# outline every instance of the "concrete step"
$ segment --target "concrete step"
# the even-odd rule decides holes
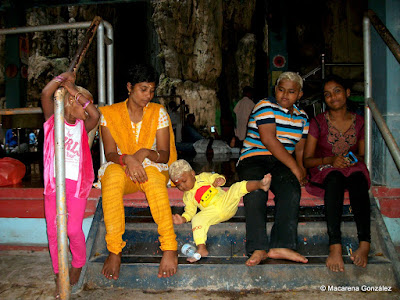
[[[254,289],[269,291],[315,288],[322,286],[387,286],[396,287],[397,265],[393,263],[392,254],[387,245],[386,235],[381,229],[381,223],[374,213],[372,219],[372,241],[368,267],[364,268],[356,267],[349,258],[349,249],[355,250],[358,244],[355,225],[349,207],[345,205],[344,212],[345,217],[342,226],[343,252],[345,263],[345,272],[335,273],[328,271],[325,265],[328,249],[328,240],[325,223],[322,219],[322,207],[313,207],[301,208],[298,230],[298,251],[309,259],[308,265],[281,260],[268,259],[258,266],[252,267],[245,266],[245,225],[243,217],[243,208],[239,208],[237,215],[229,221],[210,227],[207,244],[211,256],[192,264],[188,263],[185,258],[179,253],[179,269],[174,277],[158,279],[157,275],[161,254],[156,226],[151,220],[148,208],[140,208],[126,207],[126,232],[123,238],[128,244],[123,250],[120,277],[117,281],[105,279],[101,274],[101,269],[108,254],[104,240],[105,230],[100,202],[97,208],[87,243],[88,247],[88,262],[83,271],[84,275],[75,290],[82,288],[83,284],[101,287],[127,287],[135,289],[163,291],[172,289],[191,290],[201,289],[235,291]],[[190,223],[175,227],[179,247],[188,242],[193,243]],[[183,207],[173,207],[173,212],[181,212]],[[273,212],[268,216],[273,221]],[[270,232],[271,222],[266,228]]]

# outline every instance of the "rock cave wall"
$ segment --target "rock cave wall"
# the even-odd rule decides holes
[[[189,111],[195,114],[197,127],[207,127],[219,124],[221,118],[229,117],[234,102],[241,98],[241,89],[246,85],[255,86],[255,69],[261,66],[267,70],[267,61],[259,61],[256,52],[261,50],[268,57],[267,22],[269,11],[261,12],[256,6],[266,2],[251,0],[247,1],[237,0],[156,0],[148,2],[152,11],[148,26],[152,27],[158,38],[148,43],[153,43],[152,49],[144,49],[151,57],[147,61],[158,62],[157,67],[160,72],[158,95],[180,94],[189,106]],[[362,12],[358,7],[366,5],[363,0],[356,0],[354,5],[349,3],[345,4],[329,0],[320,5],[320,15],[307,14],[302,18],[310,1],[294,6],[299,13],[289,15],[291,22],[290,26],[292,34],[289,38],[289,68],[294,68],[304,74],[318,65],[318,55],[324,51],[334,61],[362,61],[362,38],[360,31]],[[29,34],[30,44],[28,78],[27,106],[38,106],[41,90],[49,79],[66,69],[85,30],[78,30],[45,32]],[[90,21],[97,15],[111,23],[116,31],[120,30],[118,23],[121,18],[121,6],[126,5],[127,14],[136,2],[129,3],[31,8],[26,11],[26,26],[30,26],[78,21]],[[77,84],[87,87],[94,95],[97,91],[96,60],[96,50],[93,44],[79,70]],[[4,96],[4,36],[0,36],[0,98]],[[297,1],[291,0],[287,4],[293,6]],[[116,90],[126,93],[122,88],[115,86]],[[0,25],[3,29],[6,25],[0,19]],[[262,16],[259,20],[254,20],[257,14]],[[257,30],[265,33],[256,35]],[[115,49],[116,57],[120,48]],[[319,30],[310,31],[311,27]]]
[[[163,0],[151,2],[153,10],[152,21],[158,37],[159,51],[157,58],[161,63],[161,72],[157,94],[168,95],[174,93],[181,96],[189,106],[189,111],[195,114],[197,127],[207,127],[219,124],[221,102],[238,100],[242,88],[253,83],[255,59],[255,37],[251,33],[251,21],[256,1],[191,0],[185,1]],[[64,30],[27,34],[30,42],[28,77],[27,106],[38,106],[41,90],[52,77],[66,70],[77,46],[84,36],[85,29]],[[26,10],[26,26],[32,26],[81,21],[91,21],[96,14],[113,24],[119,19],[112,5],[86,5],[82,6],[47,7],[33,8]],[[96,77],[96,51],[92,44],[77,74],[77,84],[88,87],[94,94],[97,89],[96,80],[89,80]],[[4,74],[0,71],[0,86],[4,88]],[[224,83],[219,79],[224,71]],[[219,85],[224,85],[222,95]],[[0,56],[5,54],[3,49]],[[0,41],[4,42],[4,36]]]
[[[154,26],[159,38],[160,52],[159,56],[164,67],[157,93],[167,95],[174,93],[181,96],[189,106],[189,111],[196,115],[196,125],[208,128],[213,125],[219,125],[219,116],[222,102],[231,101],[240,96],[241,88],[247,85],[252,85],[255,65],[254,36],[250,33],[252,16],[255,6],[255,1],[194,0],[185,1],[166,0],[153,2],[154,10],[153,18]],[[231,86],[222,88],[229,92],[230,98],[219,97],[220,84],[228,84]],[[220,81],[222,71],[227,74],[225,83]]]

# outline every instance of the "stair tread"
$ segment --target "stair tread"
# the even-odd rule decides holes
[[[126,223],[146,223],[153,222],[153,219],[151,215],[149,207],[140,208],[134,207],[125,207],[125,215]],[[318,206],[316,207],[299,207],[299,222],[316,221],[325,221],[324,206]],[[238,211],[236,213],[228,222],[245,222],[245,212],[244,207],[238,207]],[[354,221],[354,217],[351,211],[351,207],[348,205],[344,205],[343,210],[342,221],[347,222]],[[267,210],[267,222],[273,221],[274,217],[274,207],[269,207]],[[173,206],[171,209],[173,214],[182,214],[184,210],[184,207],[180,207]]]
[[[300,208],[300,214],[311,216],[310,222],[299,219],[298,232],[298,252],[310,259],[307,264],[297,263],[284,260],[267,259],[257,266],[249,267],[244,264],[247,259],[245,252],[245,223],[242,215],[244,208],[240,206],[236,216],[231,220],[210,227],[207,243],[207,247],[210,253],[208,257],[190,264],[182,254],[178,254],[179,267],[177,274],[169,278],[158,278],[157,274],[162,255],[158,239],[157,225],[152,221],[148,208],[125,207],[127,221],[123,238],[128,243],[122,252],[120,276],[118,280],[107,280],[101,273],[103,264],[108,255],[105,240],[105,227],[102,218],[101,204],[96,212],[90,236],[91,252],[85,272],[88,283],[104,287],[127,287],[136,289],[157,290],[181,289],[185,290],[198,289],[239,291],[245,289],[258,289],[271,291],[301,288],[318,288],[322,285],[367,286],[377,285],[396,286],[396,280],[393,269],[393,262],[388,258],[378,225],[378,219],[371,218],[371,226],[372,242],[368,265],[365,269],[355,266],[348,255],[347,246],[356,248],[358,244],[355,222],[347,205],[344,209],[348,216],[348,221],[342,222],[343,256],[346,272],[335,273],[327,271],[325,264],[329,248],[325,221],[321,219],[323,211],[322,207]],[[174,225],[179,247],[188,242],[193,244],[191,224]],[[273,222],[267,222],[267,232],[270,233]],[[182,211],[183,207],[172,207],[173,211]],[[146,218],[149,222],[142,222]]]
[[[203,258],[197,262],[193,263],[196,265],[207,265],[214,264],[218,265],[225,264],[244,264],[249,257],[240,257],[208,256],[210,257]],[[153,264],[151,263],[159,264],[161,259],[161,254],[155,256],[123,255],[121,259],[121,263],[125,265],[134,264]],[[272,259],[268,259],[261,262],[260,265],[297,265],[304,266],[304,264],[290,261],[286,260]],[[318,256],[305,256],[309,260],[307,264],[308,266],[313,265],[317,265],[322,264],[325,266],[327,255],[322,255]],[[369,256],[368,264],[391,264],[390,260],[384,257]],[[90,263],[99,263],[103,264],[106,259],[108,255],[101,255],[90,259]],[[193,264],[186,261],[186,257],[182,256],[179,256],[178,259],[179,264]],[[353,263],[349,256],[343,256],[344,263],[349,265],[353,265]]]

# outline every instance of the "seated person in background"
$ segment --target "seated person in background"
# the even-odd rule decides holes
[[[185,205],[185,209],[183,215],[173,214],[173,220],[174,224],[181,224],[192,221],[193,238],[197,247],[197,251],[203,258],[209,254],[206,247],[207,233],[210,226],[226,221],[233,217],[237,211],[239,202],[242,196],[250,192],[260,189],[266,191],[270,188],[271,178],[270,174],[264,175],[263,179],[255,181],[243,181],[233,184],[226,192],[220,188],[226,181],[225,177],[216,173],[210,173],[204,172],[196,176],[194,171],[187,161],[180,159],[171,164],[169,171],[170,178],[179,190],[184,192],[183,200]],[[193,262],[197,260],[189,257],[188,261]],[[201,211],[196,213],[198,207]]]
[[[170,117],[172,125],[173,130],[175,135],[175,142],[179,143],[180,142],[182,141],[182,123],[180,113],[178,110],[179,106],[177,105],[175,101],[170,101],[168,104],[168,113]]]
[[[249,86],[243,87],[243,97],[236,105],[234,109],[234,113],[236,114],[236,124],[234,141],[231,141],[231,147],[236,146],[240,148],[242,147],[244,139],[246,138],[247,126],[248,120],[251,113],[255,105],[253,101],[253,89]]]
[[[12,153],[23,153],[28,152],[29,149],[28,144],[26,140],[25,133],[25,129],[21,128],[17,129],[9,129],[6,134],[6,147],[8,147],[8,151]],[[19,135],[19,146],[18,143],[18,133]],[[7,140],[7,136],[8,134],[8,138]]]
[[[195,143],[195,142],[204,138],[197,130],[194,125],[195,121],[195,115],[192,113],[187,115],[187,117],[185,125],[182,129],[182,142],[189,143]]]
[[[370,200],[368,192],[370,184],[369,172],[364,162],[364,118],[348,110],[347,99],[350,95],[350,91],[347,87],[343,79],[337,76],[331,76],[325,79],[323,88],[325,101],[328,110],[316,116],[311,122],[304,153],[304,164],[309,170],[311,177],[306,187],[308,192],[319,197],[324,197],[325,211],[329,241],[329,255],[326,261],[326,267],[335,272],[344,272],[344,262],[342,256],[341,231],[340,229],[345,188],[349,191],[350,201],[356,224],[359,243],[359,248],[349,256],[357,266],[366,267],[370,248]],[[356,155],[358,162],[351,162],[346,155],[351,151]]]
[[[35,134],[32,130],[29,134],[29,145],[32,146],[36,145],[37,141],[37,139]]]
[[[16,147],[18,143],[18,140],[17,135],[14,129],[8,129],[6,132],[5,141],[6,149],[9,149],[10,151]]]
[[[37,139],[35,134],[32,129],[29,134],[29,146],[31,151],[34,151],[36,146],[37,146]]]

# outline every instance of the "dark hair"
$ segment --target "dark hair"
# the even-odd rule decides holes
[[[127,80],[127,82],[129,82],[133,85],[134,85],[141,82],[153,82],[157,83],[157,76],[155,71],[153,67],[149,65],[139,64],[133,66],[128,69]]]
[[[249,86],[245,86],[242,91],[243,95],[245,95],[249,93],[253,94],[253,88]]]
[[[335,82],[343,87],[345,91],[348,89],[350,89],[349,81],[337,75],[330,75],[324,79],[322,87],[322,94],[324,91],[325,84],[327,84],[329,82]],[[356,112],[357,108],[357,104],[347,98],[346,104],[349,111]],[[329,109],[328,106],[327,109]]]
[[[339,76],[335,75],[330,75],[324,79],[323,82],[322,87],[322,91],[324,90],[325,84],[332,81],[337,83],[340,84],[346,91],[349,87],[349,85],[348,81]]]
[[[173,100],[168,103],[168,108],[172,110],[172,111],[176,111],[178,107],[175,101],[174,102]]]
[[[190,123],[191,124],[195,122],[195,115],[192,113],[191,113],[187,115],[187,123]]]

